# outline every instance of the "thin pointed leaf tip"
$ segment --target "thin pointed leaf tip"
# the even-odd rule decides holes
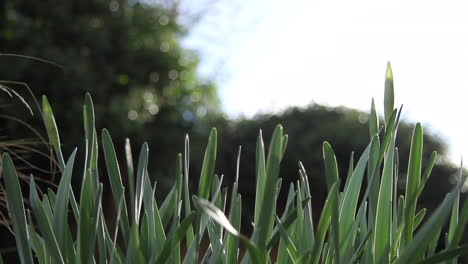
[[[387,66],[385,82],[384,103],[385,115],[385,119],[387,125],[391,115],[394,108],[394,90],[393,75],[391,65],[389,61],[387,65]]]

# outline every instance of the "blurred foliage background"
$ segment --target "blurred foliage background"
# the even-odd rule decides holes
[[[91,92],[96,106],[96,122],[99,127],[109,128],[117,138],[129,137],[137,143],[150,139],[154,150],[165,150],[167,154],[161,156],[158,163],[165,164],[175,156],[184,134],[200,125],[207,116],[219,114],[219,103],[214,84],[195,75],[198,59],[194,52],[181,48],[179,43],[186,31],[176,20],[177,13],[160,5],[103,0],[63,1],[54,0],[40,1],[2,1],[0,9],[1,14],[0,37],[3,53],[13,53],[47,59],[62,66],[62,68],[36,61],[14,57],[3,57],[0,63],[2,79],[27,83],[37,95],[47,95],[53,106],[68,150],[81,145],[84,133],[80,126],[83,97],[85,92]],[[31,117],[27,111],[18,111],[16,104],[10,111],[35,127],[39,126],[40,119]],[[155,173],[164,173],[163,167],[157,165]],[[20,132],[13,124],[8,124],[8,128]]]
[[[297,180],[298,161],[302,161],[310,178],[314,208],[314,217],[318,216],[325,196],[322,159],[322,143],[325,139],[331,143],[336,153],[342,178],[347,170],[350,155],[354,150],[356,162],[369,140],[367,114],[342,107],[334,108],[313,104],[306,108],[292,108],[276,114],[263,114],[250,119],[229,119],[223,114],[215,83],[197,75],[198,58],[196,51],[184,49],[180,43],[185,34],[190,31],[190,25],[181,26],[177,0],[157,1],[150,4],[144,1],[106,0],[75,0],[71,1],[49,0],[38,1],[24,0],[2,0],[0,6],[0,79],[4,85],[18,92],[32,106],[33,116],[17,97],[11,98],[0,90],[1,119],[0,136],[2,141],[1,150],[19,154],[16,161],[25,175],[32,174],[47,181],[43,187],[54,188],[53,166],[47,156],[47,145],[43,144],[32,131],[19,122],[5,117],[18,118],[45,136],[43,124],[33,98],[46,94],[54,110],[66,155],[76,146],[83,151],[82,106],[85,92],[91,92],[95,105],[97,128],[108,128],[113,136],[120,161],[123,161],[125,137],[131,139],[135,158],[142,143],[148,141],[150,148],[150,174],[158,183],[160,197],[164,196],[173,183],[176,155],[183,151],[184,135],[190,133],[191,153],[191,187],[196,188],[205,146],[210,128],[215,125],[219,131],[217,174],[223,174],[226,186],[234,181],[238,146],[243,145],[240,172],[240,191],[243,196],[244,208],[243,232],[249,233],[253,210],[255,172],[255,142],[260,128],[267,143],[275,124],[282,123],[290,137],[282,168],[283,188]],[[443,159],[447,147],[440,138],[426,132],[424,156],[427,160],[433,150],[439,151],[439,159],[420,202],[421,207],[434,208],[449,190],[458,169]],[[399,184],[403,191],[413,124],[402,122],[397,143],[400,155]],[[3,226],[0,252],[4,255],[15,251],[12,235]],[[61,66],[33,59],[7,55],[16,54],[45,59]],[[29,94],[24,83],[30,87],[34,95]],[[3,217],[4,224],[8,224],[8,217]],[[103,167],[101,173],[106,181],[105,171]],[[5,207],[5,199],[0,201]]]

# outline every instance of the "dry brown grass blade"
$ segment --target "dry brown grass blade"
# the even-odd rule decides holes
[[[57,170],[57,162],[54,157],[53,150],[52,146],[49,143],[39,132],[27,123],[20,119],[11,116],[5,115],[0,115],[1,118],[4,118],[9,119],[18,123],[24,126],[32,132],[41,140],[43,144],[48,146],[49,156],[51,157],[50,162],[51,160],[51,164],[50,164],[52,172],[51,181],[53,182],[55,181],[55,177]],[[26,83],[22,82],[11,81],[5,80],[0,80],[0,83],[13,84],[19,85],[25,87],[29,94],[32,98],[36,107],[36,108],[40,114],[41,118],[43,118],[42,108],[37,100],[35,95],[32,90]]]
[[[21,155],[17,153],[17,152],[10,148],[0,145],[0,148],[11,154],[12,156],[13,157],[25,164],[31,168],[44,173],[48,174],[52,173],[52,171],[46,170],[34,165]]]
[[[53,65],[62,69],[64,69],[64,67],[63,66],[52,61],[40,58],[37,57],[24,55],[16,54],[0,53],[0,56],[13,57],[23,58],[25,59],[34,60],[42,62]]]
[[[7,87],[9,86],[1,85],[0,83],[0,90],[1,90],[7,93],[10,97],[11,98],[13,98],[13,95],[17,97],[28,109],[31,115],[34,116],[34,114],[30,106],[26,101],[21,95],[11,88]]]
[[[49,144],[48,143],[44,137],[35,129],[30,125],[22,120],[11,116],[0,114],[0,118],[8,119],[16,122],[26,127],[32,132],[40,139],[42,143],[47,144]]]
[[[44,152],[34,148],[29,147],[26,145],[21,144],[19,145],[13,145],[17,148],[23,149],[29,153],[33,152],[50,160],[52,161],[57,168],[59,166],[58,162],[54,159],[54,157]],[[48,172],[52,173],[56,171],[55,170],[51,170]],[[0,145],[1,147],[1,143]]]
[[[32,98],[34,102],[34,103],[38,110],[42,118],[42,110],[40,105],[36,98],[35,94],[33,93],[31,88],[26,84],[28,83],[14,81],[4,80],[0,80],[0,84],[14,84],[18,85],[23,86],[25,87]]]

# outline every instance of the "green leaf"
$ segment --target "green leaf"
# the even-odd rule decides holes
[[[176,208],[178,212],[179,202],[182,198],[182,184],[183,180],[182,155],[180,152],[177,156],[176,167],[176,179],[177,203],[177,207]]]
[[[393,230],[395,230],[392,234],[392,244],[390,250],[390,259],[396,258],[396,257],[398,254],[398,248],[400,244],[401,239],[404,226],[404,225],[402,222],[398,227]]]
[[[93,155],[95,154],[94,143],[95,138],[94,137],[95,123],[94,108],[92,100],[90,94],[86,92],[85,99],[85,103],[83,107],[83,111],[84,129],[85,133],[86,153],[85,168],[88,169],[97,167],[93,163],[94,159]]]
[[[283,144],[282,148],[281,161],[282,159],[283,158],[288,144],[288,140],[289,138],[287,134],[286,133],[283,137]]]
[[[220,181],[218,177],[219,176],[215,175],[214,174],[213,180],[214,178],[214,182],[212,183],[212,187],[211,202],[216,205],[216,204],[219,200],[219,196],[221,187],[222,177]],[[197,210],[198,213],[200,218],[200,223],[197,228],[199,237],[202,237],[205,230],[207,226],[209,219],[207,215],[205,214],[199,214],[203,212],[201,210]],[[194,204],[196,205],[199,203],[197,202],[199,198],[195,196],[193,196]]]
[[[160,210],[161,218],[163,226],[166,227],[169,223],[170,219],[174,212],[174,210],[177,204],[177,195],[176,186],[173,186],[173,187],[163,202],[159,210]]]
[[[249,252],[252,257],[254,264],[261,264],[265,263],[265,259],[262,255],[257,247],[246,237],[242,235],[239,231],[234,228],[222,211],[208,201],[202,199],[198,199],[197,202],[201,209],[212,219],[223,227],[226,231],[240,239],[246,246]]]
[[[446,251],[447,251],[454,248],[458,246],[458,241],[454,241],[455,233],[457,230],[459,223],[459,213],[460,193],[461,189],[458,189],[455,194],[454,202],[453,203],[451,216],[449,222],[449,229],[447,234],[446,235]],[[463,163],[460,164],[459,181],[463,180],[462,179],[463,167]],[[455,264],[458,263],[458,258],[453,258],[455,259],[451,260],[451,264]],[[463,182],[458,182],[459,185],[463,185],[465,183]]]
[[[119,209],[119,204],[121,199],[125,200],[124,188],[122,183],[120,170],[113,143],[110,135],[107,129],[102,129],[102,139],[103,149],[108,175],[115,206]],[[123,216],[120,219],[119,223],[122,230],[122,234],[124,238],[124,241],[128,241],[128,237],[130,230],[130,225],[128,221],[128,217],[127,208],[125,203],[123,203],[121,208]]]
[[[202,170],[199,183],[198,197],[202,199],[208,199],[210,192],[212,179],[214,175],[214,171],[216,159],[217,143],[217,131],[214,127],[211,131],[208,141],[208,145],[207,145],[203,163]]]
[[[43,119],[49,139],[50,143],[51,143],[55,151],[61,171],[63,171],[65,167],[65,162],[61,151],[60,140],[58,130],[52,109],[45,94],[42,98],[42,105]]]
[[[44,264],[47,263],[49,257],[47,255],[47,251],[43,240],[36,232],[33,225],[32,224],[28,224],[28,229],[30,236],[31,247],[33,248],[35,255],[36,258],[40,264]],[[31,223],[33,222],[31,215],[31,211],[27,210],[27,214],[28,222]]]
[[[47,215],[45,210],[37,193],[36,186],[35,182],[33,177],[31,175],[30,180],[30,200],[32,208],[40,230],[44,240],[44,242],[48,251],[54,259],[55,263],[64,263],[63,257],[58,244],[51,225],[51,220]]]
[[[399,116],[399,111],[396,109],[394,109],[391,116],[390,115],[390,120],[386,126],[385,132],[380,149],[379,159],[379,163],[382,162],[391,140],[393,136],[393,134],[398,126],[398,123],[397,116]]]
[[[274,216],[276,209],[276,188],[279,175],[280,164],[283,144],[283,129],[281,125],[278,125],[275,130],[272,137],[269,150],[267,162],[266,177],[262,205],[258,221],[255,223],[254,240],[260,251],[264,250],[267,242],[270,237],[273,228],[274,220]]]
[[[286,243],[287,247],[287,250],[291,259],[293,262],[294,263],[299,259],[299,255],[295,245],[288,233],[282,225],[281,222],[277,216],[276,216],[275,220],[278,227],[278,229],[282,238]]]
[[[194,264],[198,263],[197,255],[196,248],[197,250],[196,240],[192,240],[192,242],[188,249],[186,254],[182,263],[185,264]]]
[[[90,237],[91,235],[91,240],[89,241],[90,249],[94,251],[95,249],[95,243],[97,239],[99,224],[99,223],[103,217],[102,214],[102,193],[103,187],[102,183],[98,183],[100,184],[96,187],[96,191],[94,195],[93,208],[93,210],[91,214],[95,217],[92,218],[91,232]],[[94,260],[94,252],[91,252],[90,257],[91,260]]]
[[[7,197],[9,214],[11,218],[17,247],[21,263],[28,263],[32,264],[33,262],[31,250],[29,242],[30,238],[27,226],[24,206],[23,197],[14,165],[10,156],[8,153],[3,153],[2,158],[2,172],[4,180]]]
[[[242,205],[241,196],[238,192],[240,159],[241,155],[241,146],[239,146],[237,158],[236,175],[236,179],[234,183],[233,188],[231,195],[231,199],[229,215],[229,220],[232,224],[235,229],[240,230],[241,224],[241,217]],[[238,255],[239,239],[235,236],[227,232],[225,240],[226,260],[226,264],[231,264],[238,263]]]
[[[417,199],[417,189],[420,182],[421,172],[422,155],[423,145],[423,134],[421,124],[418,122],[414,130],[411,144],[409,161],[408,166],[408,170],[406,184],[406,190],[405,194],[406,200],[404,214],[405,221],[404,234],[403,245],[406,245],[412,238],[414,227],[414,216],[416,207]]]
[[[281,222],[284,228],[286,229],[290,227],[293,224],[297,217],[297,208],[293,208],[290,213],[286,215],[283,215]],[[280,238],[280,234],[276,227],[273,231],[271,239],[269,241],[266,246],[266,250],[270,250],[278,240]],[[310,201],[310,197],[306,197],[302,202],[302,207],[305,207]],[[289,200],[288,198],[287,208],[289,208],[291,203],[292,206],[293,202],[292,204],[293,199],[290,203]]]
[[[97,234],[97,239],[99,258],[99,263],[106,263],[107,259],[106,243],[106,239],[104,225],[106,224],[103,215],[102,210],[99,214],[100,216],[98,221]]]
[[[135,211],[135,182],[134,169],[132,153],[130,141],[127,137],[126,139],[125,144],[125,154],[127,167],[128,183],[130,197],[130,206],[132,215],[132,217]]]
[[[342,242],[347,241],[347,239],[344,235],[349,233],[353,224],[355,217],[356,209],[363,178],[366,168],[367,163],[369,158],[369,154],[372,143],[372,141],[367,147],[364,152],[361,156],[351,177],[347,179],[347,183],[349,182],[345,188],[342,201],[340,208],[339,225],[339,233],[342,234],[341,239]],[[341,245],[341,248],[343,251],[346,247],[346,243]],[[345,252],[341,252],[342,255]]]
[[[309,201],[304,208],[304,211],[305,227],[304,233],[306,237],[305,247],[308,248],[312,248],[312,247],[314,243],[314,227],[312,215],[312,205],[310,201]],[[303,194],[304,192],[305,197],[311,197],[309,181],[308,182],[308,177],[304,168],[301,162],[299,162],[299,173],[301,177],[301,185],[304,190]]]
[[[418,264],[432,264],[441,263],[455,258],[459,256],[467,255],[468,253],[468,244],[465,244],[456,248],[455,248],[440,252],[422,261],[418,262]]]
[[[371,145],[370,150],[368,163],[367,178],[367,184],[368,184],[367,188],[369,191],[369,215],[368,213],[369,221],[369,225],[373,227],[375,224],[375,217],[377,209],[377,204],[380,182],[380,163],[379,159],[380,147],[379,137],[376,135],[374,135],[371,141]]]
[[[52,222],[53,217],[52,208],[47,194],[44,194],[42,200],[42,205],[46,214],[47,217],[50,222]]]
[[[391,232],[392,196],[393,190],[394,148],[394,136],[386,154],[380,188],[378,196],[376,218],[374,237],[374,263],[389,263],[390,236]]]
[[[142,203],[144,191],[144,184],[145,174],[147,173],[148,159],[148,153],[149,151],[148,144],[145,142],[142,146],[140,151],[138,165],[137,173],[137,177],[135,197],[135,207],[134,205],[135,210],[133,213],[133,224],[138,223],[139,217],[140,219],[140,214]]]
[[[49,198],[50,206],[52,206],[50,207],[55,206],[56,200],[56,196],[54,192],[51,190],[53,189],[47,188],[47,194]]]
[[[117,209],[117,216],[115,220],[115,229],[112,240],[111,235],[108,229],[107,230],[107,225],[104,225],[105,232],[104,232],[106,239],[106,246],[108,250],[110,258],[110,264],[116,263],[121,264],[122,264],[123,254],[116,244],[118,230],[119,226],[118,226],[122,204],[120,203],[118,208]]]
[[[141,233],[142,246],[145,251],[144,254],[147,260],[151,262],[155,260],[150,259],[156,256],[156,251],[159,251],[162,246],[158,243],[156,233],[156,227],[154,209],[155,203],[154,196],[152,190],[150,181],[148,175],[145,176],[143,203],[144,203],[144,214],[143,219],[146,223],[146,227],[142,224],[140,233]]]
[[[385,82],[384,105],[385,113],[385,119],[387,125],[394,108],[394,91],[393,76],[392,69],[389,61],[387,65],[387,66]]]
[[[405,199],[403,195],[400,195],[398,199],[397,206],[397,220],[398,224],[403,222],[404,207]]]
[[[374,100],[372,97],[371,110],[369,118],[369,127],[370,137],[371,139],[376,135],[379,133],[379,121],[375,106],[374,101]]]
[[[80,218],[78,224],[77,257],[77,262],[87,262],[91,261],[96,237],[97,223],[99,216],[98,214],[100,203],[98,203],[100,194],[99,190],[103,187],[97,187],[93,181],[93,179],[97,179],[97,169],[88,169],[85,173],[82,184],[80,200]]]
[[[419,186],[421,187],[421,191],[427,181],[431,173],[436,160],[437,154],[436,150],[431,153],[431,156],[428,165],[425,170],[420,183]],[[420,193],[419,191],[418,196]]]
[[[359,241],[356,237],[359,232],[359,228],[366,224],[361,222],[366,221],[367,203],[363,201],[356,216],[356,219],[347,233],[340,233],[340,237],[342,241],[340,243],[340,259],[346,259],[346,260],[350,259],[353,253],[355,246]],[[363,229],[361,232],[365,232]]]
[[[146,260],[149,260],[152,254],[152,251],[154,251],[153,243],[150,244],[150,239],[154,239],[155,237],[155,233],[150,230],[150,228],[151,222],[150,224],[149,216],[148,212],[144,211],[144,212],[140,225],[140,247],[143,254]]]
[[[129,241],[125,259],[125,263],[127,264],[138,263],[144,263],[146,262],[143,256],[141,244],[140,246],[140,239],[138,231],[138,224],[136,223],[132,225],[130,236],[130,241]]]
[[[331,186],[320,217],[315,235],[315,242],[311,252],[313,258],[311,263],[317,264],[319,262],[324,242],[325,236],[329,228],[334,208],[334,206],[338,201],[338,190],[339,180]]]
[[[287,217],[291,212],[293,210],[295,210],[294,206],[294,202],[296,194],[295,188],[293,183],[291,183],[289,188],[287,200],[285,209],[281,218],[281,223],[285,229],[288,229],[291,224],[295,221],[296,216],[294,214],[293,218],[287,227],[284,226],[285,221]],[[287,251],[287,246],[285,240],[280,240],[277,252],[277,257],[276,259],[277,263],[288,263],[290,259],[289,260],[289,255]],[[279,240],[279,233],[278,226],[276,226],[273,231],[272,236],[272,240],[277,236]],[[271,239],[267,246],[267,250],[271,250],[269,249],[274,246]],[[276,243],[276,239],[275,241],[274,243]]]
[[[397,264],[409,263],[413,263],[421,258],[427,249],[430,244],[438,239],[439,232],[434,232],[434,230],[439,230],[445,222],[449,214],[456,196],[456,192],[461,188],[460,182],[455,188],[453,192],[449,193],[444,200],[439,206],[422,226],[404,250],[398,259]]]
[[[66,248],[68,221],[68,213],[69,195],[71,187],[71,180],[73,169],[74,162],[77,149],[75,148],[70,157],[66,165],[60,181],[55,201],[53,221],[53,227],[57,238],[57,242],[59,245],[62,252],[64,253],[66,252]]]
[[[217,225],[219,227],[214,221],[210,219],[208,222],[207,227],[209,237],[211,253],[210,260],[211,263],[221,263],[222,261],[221,257],[221,253],[223,249],[222,238],[222,230],[220,227],[218,231]]]
[[[352,177],[354,169],[354,151],[352,151],[350,157],[349,162],[348,169],[346,177],[346,180],[344,188],[345,192],[347,189],[348,191],[349,185],[351,182]],[[342,205],[343,199],[340,199],[340,210]],[[343,194],[344,196],[344,193]]]
[[[96,169],[98,166],[98,152],[99,154],[98,145],[98,138],[96,130],[94,128],[93,135],[93,142],[92,147],[93,145],[92,151],[91,168]]]
[[[333,184],[339,180],[337,163],[335,155],[331,146],[326,140],[323,144],[323,155],[325,167],[325,173],[327,184],[328,190],[330,191]],[[339,255],[339,245],[340,241],[339,234],[339,208],[339,203],[338,198],[332,205],[332,215],[330,232],[331,234],[331,241],[330,246],[334,253],[335,261],[340,264]]]
[[[190,202],[189,183],[189,163],[190,157],[189,138],[187,134],[185,138],[184,151],[184,174],[183,191],[184,193],[183,198],[185,214],[186,216],[190,214],[191,210]],[[186,242],[187,248],[190,248],[193,240],[194,239],[194,235],[193,226],[190,226],[187,232]]]
[[[356,263],[356,261],[363,252],[364,249],[366,245],[366,243],[371,236],[372,233],[370,229],[365,236],[364,237],[364,238],[358,246],[355,251],[351,259],[350,263]]]
[[[325,173],[328,191],[330,190],[332,185],[338,180],[338,168],[336,158],[333,150],[331,146],[326,140],[323,144],[323,156],[325,167]]]
[[[426,211],[426,209],[424,208],[422,209],[415,215],[414,220],[414,230],[418,229],[417,228],[421,223],[424,218]]]
[[[162,250],[164,243],[166,239],[166,236],[161,218],[158,207],[155,201],[153,203],[154,219],[156,235],[156,242],[155,246],[156,252]],[[156,186],[154,186],[152,195],[154,198],[155,189],[156,191]]]
[[[465,199],[462,209],[459,216],[458,224],[456,227],[451,243],[451,245],[458,245],[462,238],[463,237],[465,228],[468,221],[468,199]]]
[[[455,231],[458,225],[459,219],[459,212],[460,194],[460,190],[456,190],[458,191],[455,193],[454,204],[453,202],[451,217],[450,216],[449,230],[447,236],[447,240],[449,241],[447,249],[456,246],[456,244],[452,244],[455,233]],[[459,177],[458,181],[462,180],[463,166],[461,163],[460,168]],[[464,183],[460,183],[458,184],[462,184]]]
[[[229,220],[233,226],[236,230],[240,230],[241,224],[241,208],[242,204],[241,195],[237,193],[237,197],[232,196],[231,200],[231,204],[229,216]],[[227,236],[226,247],[225,245],[226,251],[226,263],[231,264],[238,263],[238,257],[239,239],[234,235],[228,233]]]
[[[434,151],[433,151],[430,158],[429,163],[424,172],[418,187],[416,195],[414,199],[415,199],[420,196],[430,175],[434,166],[437,155],[438,154]]]
[[[257,223],[259,221],[260,213],[262,207],[263,197],[265,189],[266,174],[265,155],[264,144],[262,136],[262,131],[260,130],[257,140],[256,149],[256,179],[255,206],[254,223]]]
[[[295,260],[298,259],[298,254],[305,252],[305,244],[306,244],[304,232],[304,211],[301,205],[302,197],[304,196],[302,192],[300,181],[298,181],[296,185],[297,186],[296,205],[297,211],[297,215],[294,227],[290,229],[291,236],[293,240],[293,244],[298,245],[294,247],[297,252],[291,252],[292,249],[288,245],[288,253],[293,261],[297,261]],[[283,225],[277,225],[279,230]],[[286,232],[286,229],[282,230]]]
[[[166,261],[170,256],[171,251],[172,247],[176,244],[179,244],[182,239],[184,238],[186,233],[188,229],[195,217],[195,212],[193,212],[187,216],[180,224],[175,231],[166,241],[163,249],[157,259],[156,264],[159,264],[166,263]]]
[[[394,171],[393,190],[392,209],[391,230],[393,231],[398,229],[398,223],[399,225],[398,218],[398,187],[399,167],[399,152],[397,147],[395,147],[394,158]]]

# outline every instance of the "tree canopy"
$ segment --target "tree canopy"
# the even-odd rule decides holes
[[[48,0],[43,1],[7,0],[0,2],[0,40],[2,47],[0,53],[29,56],[51,61],[61,67],[40,61],[10,56],[0,56],[0,79],[27,83],[36,95],[46,94],[54,109],[59,128],[70,150],[76,146],[81,146],[83,136],[81,110],[85,91],[92,94],[96,109],[96,125],[108,128],[117,141],[129,136],[137,145],[149,140],[154,149],[163,149],[169,153],[158,157],[158,163],[168,164],[165,159],[174,160],[177,151],[172,142],[183,142],[183,134],[200,124],[200,120],[219,111],[219,103],[215,86],[211,81],[200,78],[196,72],[198,58],[195,52],[181,47],[180,42],[187,30],[177,22],[177,14],[161,5],[138,2],[98,0],[78,0],[70,1]],[[34,127],[41,127],[39,118],[30,116],[28,110],[8,98],[2,97],[1,102],[9,105],[1,110],[29,123]],[[23,96],[30,101],[24,88],[10,83]],[[9,131],[20,131],[18,123],[8,122]]]

